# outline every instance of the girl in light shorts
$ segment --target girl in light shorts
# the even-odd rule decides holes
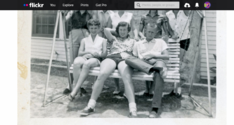
[[[69,96],[69,100],[71,100],[72,101],[83,83],[86,79],[88,75],[90,68],[100,66],[100,63],[101,59],[106,57],[107,51],[106,53],[106,48],[107,40],[99,36],[98,34],[100,26],[100,24],[99,20],[94,19],[90,19],[87,24],[90,35],[87,37],[82,39],[81,42],[79,49],[78,57],[76,58],[75,59],[73,65],[73,76],[77,78],[78,79],[77,83],[74,83],[75,86]]]

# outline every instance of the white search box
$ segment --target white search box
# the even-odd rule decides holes
[[[180,3],[178,2],[173,1],[175,2],[139,2],[135,1],[134,4],[134,8],[137,9],[169,9],[167,8],[175,9],[179,9],[180,5]]]

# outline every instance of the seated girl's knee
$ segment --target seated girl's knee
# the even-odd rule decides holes
[[[84,61],[83,68],[85,68],[90,69],[91,67],[91,66],[90,62],[86,61],[85,63]]]
[[[73,63],[74,67],[81,67],[83,64],[83,62],[75,62]]]
[[[85,60],[81,57],[78,57],[74,60],[73,65],[75,66],[79,66],[83,65],[84,61]]]

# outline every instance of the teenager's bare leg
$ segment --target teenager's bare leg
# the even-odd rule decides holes
[[[124,62],[126,61],[123,61],[118,64],[118,69],[121,76],[122,77],[125,89],[125,93],[127,98],[128,98],[129,103],[135,102],[134,87],[132,81],[132,69]]]
[[[83,64],[85,61],[86,60],[82,57],[78,57],[76,58],[75,59],[73,65],[73,79],[74,77],[73,85],[77,83],[81,70],[81,68]]]
[[[71,94],[72,97],[74,97],[77,93],[83,83],[87,77],[90,69],[91,68],[99,65],[99,61],[95,58],[92,58],[84,62],[83,66],[82,67],[82,71],[81,69],[80,75],[78,81],[73,90]]]
[[[93,89],[91,97],[92,100],[97,100],[97,99],[99,96],[103,88],[104,83],[105,81],[109,76],[114,71],[116,67],[116,63],[112,60],[110,59],[106,59],[102,61],[101,64],[100,68],[100,72],[97,79],[94,84],[93,87]]]

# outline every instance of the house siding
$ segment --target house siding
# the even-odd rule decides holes
[[[216,62],[214,58],[213,54],[216,54],[216,11],[205,11],[207,32],[208,47],[209,57],[209,61],[210,67],[216,66]],[[201,79],[207,79],[207,69],[206,62],[207,64],[206,57],[206,52],[205,39],[204,24],[203,22],[202,32],[201,43],[202,43],[200,47],[201,47],[200,55],[201,59],[200,61],[201,65],[200,69],[201,75]],[[212,72],[210,72],[211,78],[212,80],[216,75],[216,74]]]

